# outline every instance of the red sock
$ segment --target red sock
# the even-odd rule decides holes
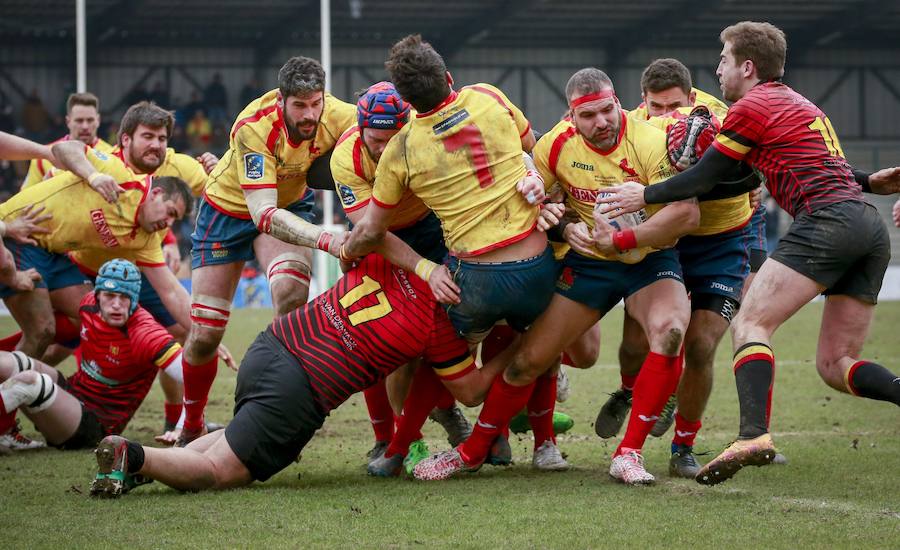
[[[452,394],[441,382],[439,393],[436,404],[436,408],[443,409],[449,409],[455,406],[456,401]],[[430,368],[428,367],[421,367],[424,368]]]
[[[0,396],[0,435],[8,433],[16,424],[16,416],[17,410],[7,413],[5,411],[5,407],[3,403],[2,396]]]
[[[394,412],[391,406],[386,391],[385,382],[383,378],[377,383],[364,390],[364,396],[370,420],[374,433],[376,441],[391,441],[394,431]]]
[[[24,334],[20,331],[11,335],[4,337],[0,340],[0,351],[5,351],[10,352],[15,351],[17,345],[21,339]]]
[[[486,339],[482,342],[481,357],[482,364],[486,364],[509,346],[518,334],[516,331],[507,325],[495,325]]]
[[[523,386],[514,386],[506,382],[502,375],[496,377],[489,391],[481,412],[475,425],[472,434],[459,448],[461,456],[466,463],[473,466],[481,463],[486,459],[494,439],[503,432],[504,427],[508,428],[509,420],[526,406],[534,387],[534,383]]]
[[[673,445],[681,445],[693,447],[696,436],[702,425],[702,420],[693,421],[689,421],[683,418],[680,413],[676,412],[675,417],[675,435],[672,441]]]
[[[80,342],[80,328],[74,324],[69,317],[59,312],[54,312],[54,316],[56,327],[54,342],[71,349],[77,347]]]
[[[184,429],[191,431],[198,431],[202,428],[204,411],[210,390],[217,373],[217,357],[214,356],[211,360],[201,364],[193,365],[183,358],[184,396],[184,402],[185,416]]]
[[[615,455],[621,454],[622,449],[641,449],[650,431],[668,399],[677,385],[680,374],[679,363],[679,356],[666,356],[652,352],[649,352],[643,364],[634,388],[632,409],[625,435],[616,451]]]
[[[438,377],[430,367],[424,366],[417,369],[412,381],[409,392],[403,408],[403,413],[399,420],[396,431],[386,452],[385,456],[391,456],[395,454],[406,455],[412,442],[422,438],[421,429],[445,389]]]
[[[635,385],[639,375],[631,375],[621,374],[621,388],[626,390],[633,391]]]
[[[535,386],[527,405],[528,413],[528,418],[534,434],[534,448],[536,449],[548,439],[556,443],[553,427],[553,415],[555,407],[557,388],[557,378],[555,373],[540,376],[535,382]]]
[[[176,425],[181,415],[183,404],[181,403],[174,403],[164,402],[164,416],[166,425]]]

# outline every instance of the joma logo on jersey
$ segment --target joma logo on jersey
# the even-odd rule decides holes
[[[459,123],[469,118],[469,113],[464,108],[448,118],[440,122],[432,127],[434,134],[439,135],[447,131]]]
[[[245,177],[249,180],[261,180],[264,176],[264,162],[262,154],[258,153],[246,153],[243,158],[245,167]]]
[[[586,164],[575,161],[572,162],[572,167],[575,168],[592,172],[594,171],[594,166],[591,164]]]
[[[91,220],[104,245],[111,248],[119,246],[119,244],[108,225],[102,210],[97,209],[90,212]]]

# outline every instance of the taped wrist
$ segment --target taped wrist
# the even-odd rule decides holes
[[[268,234],[282,241],[289,243],[312,248],[316,247],[319,238],[322,232],[321,228],[304,220],[284,209],[277,209],[270,216],[270,224]]]

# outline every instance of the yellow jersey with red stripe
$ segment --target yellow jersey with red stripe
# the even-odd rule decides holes
[[[58,171],[50,161],[43,159],[34,159],[30,162],[28,171],[21,187],[23,189],[50,177],[55,176]],[[113,146],[98,137],[93,145],[87,147],[98,149],[102,152],[112,152]],[[71,136],[67,135],[51,143],[54,144],[70,140]]]
[[[594,226],[593,211],[597,196],[605,189],[624,181],[632,181],[648,185],[663,181],[675,173],[668,160],[665,133],[656,127],[641,121],[629,118],[623,109],[618,144],[608,151],[601,151],[584,139],[570,120],[563,120],[537,142],[533,152],[535,164],[543,179],[548,190],[558,182],[565,193],[566,210],[575,211],[590,228]],[[637,263],[654,249],[641,246],[633,259],[624,263]],[[626,261],[617,255],[608,256],[597,252],[589,257],[603,260]],[[644,209],[649,217],[660,209],[663,205],[649,205]]]
[[[312,162],[332,149],[343,132],[355,122],[356,107],[325,93],[324,106],[314,139],[293,143],[286,130],[281,103],[275,88],[251,103],[239,114],[230,134],[230,147],[220,160],[209,176],[204,195],[211,205],[226,214],[243,219],[251,219],[242,190],[273,188],[278,190],[277,206],[283,208],[300,199],[307,189],[306,176]]]
[[[112,176],[125,190],[114,204],[109,203],[83,180],[71,172],[64,172],[38,185],[21,191],[0,206],[0,220],[7,221],[18,217],[21,211],[30,205],[43,206],[52,218],[41,225],[50,229],[50,233],[32,235],[40,247],[50,252],[59,253],[88,249],[105,250],[140,265],[164,265],[161,247],[165,231],[147,232],[137,222],[138,209],[148,195],[151,184],[150,176],[135,176],[119,158],[95,149],[90,149],[85,156],[97,170]]]
[[[509,245],[527,237],[537,224],[538,208],[528,204],[515,187],[526,174],[520,138],[531,130],[528,121],[500,90],[487,84],[477,84],[453,93],[433,111],[418,114],[390,140],[378,164],[372,200],[381,207],[393,208],[399,205],[409,190],[440,218],[449,251],[459,257],[472,257]]]
[[[365,207],[371,199],[377,164],[372,158],[363,141],[360,130],[356,125],[344,132],[334,149],[331,160],[331,170],[337,192],[344,210],[349,213]],[[411,226],[426,216],[430,210],[419,198],[407,189],[396,208],[389,230],[393,231]]]
[[[167,148],[164,161],[161,166],[150,175],[155,176],[165,176],[178,177],[187,183],[192,193],[196,197],[201,196],[207,180],[207,175],[201,163],[189,155],[177,152],[172,148]],[[118,146],[111,152],[124,161],[124,153]]]
[[[699,227],[688,234],[695,236],[704,236],[717,234],[733,230],[745,226],[752,214],[748,192],[737,196],[712,200],[699,200],[699,207],[701,218]],[[683,107],[664,117],[650,117],[647,122],[667,132],[671,126],[678,120],[688,117],[694,107]],[[716,127],[720,129],[725,113],[720,110],[725,105],[720,101],[713,98],[715,105],[706,105],[713,115],[713,120]],[[633,111],[628,114],[629,118],[640,120],[643,114]],[[699,93],[694,106],[702,105]]]

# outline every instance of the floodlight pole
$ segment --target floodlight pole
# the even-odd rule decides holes
[[[80,93],[87,91],[86,76],[86,0],[76,0],[76,91]]]
[[[330,0],[320,0],[321,54],[321,62],[324,69],[326,78],[325,83],[325,88],[326,92],[330,92],[331,88],[331,33]],[[333,200],[334,196],[332,191],[325,191],[323,194],[323,222],[325,226],[330,226],[334,223],[333,212]]]

